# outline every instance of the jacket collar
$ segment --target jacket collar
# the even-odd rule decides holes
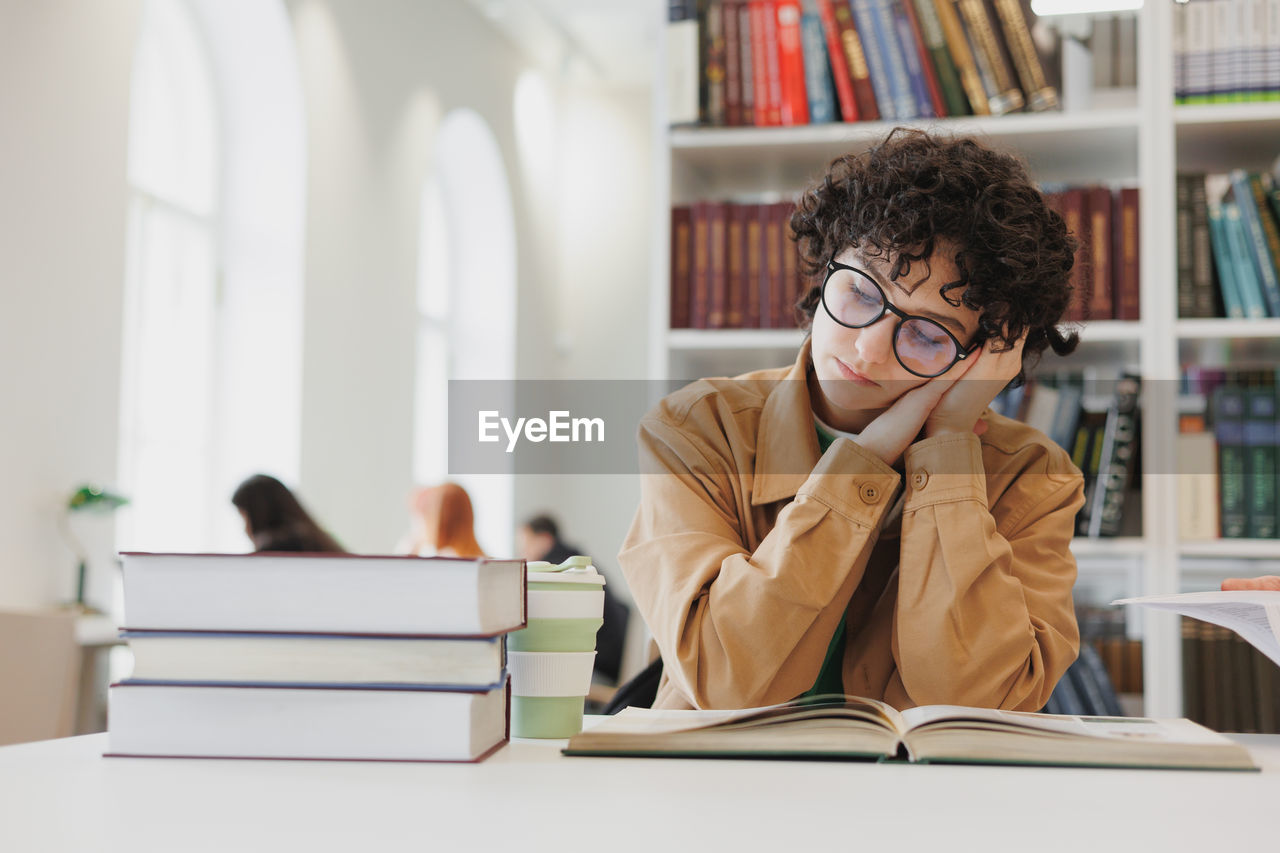
[[[821,456],[807,383],[807,376],[811,360],[810,341],[807,336],[794,363],[780,382],[770,392],[762,411],[757,442],[757,450],[751,503],[757,506],[795,497]]]

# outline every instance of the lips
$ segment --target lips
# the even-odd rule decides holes
[[[869,387],[878,387],[879,383],[872,380],[866,376],[854,370],[841,360],[837,358],[835,360],[843,377],[844,378],[859,385]]]

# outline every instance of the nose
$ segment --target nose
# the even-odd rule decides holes
[[[892,357],[892,341],[896,327],[895,317],[887,312],[884,316],[871,325],[858,330],[858,336],[855,344],[855,348],[860,358],[868,364],[877,364],[887,362]]]

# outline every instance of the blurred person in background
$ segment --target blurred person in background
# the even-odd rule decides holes
[[[231,500],[243,518],[246,532],[256,551],[327,552],[345,552],[337,540],[317,523],[288,488],[276,478],[265,474],[256,474],[243,481],[234,492]]]
[[[420,556],[484,557],[485,553],[476,540],[474,529],[474,516],[471,499],[465,489],[456,483],[447,482],[439,485],[415,490],[410,497],[411,531],[398,550]]]

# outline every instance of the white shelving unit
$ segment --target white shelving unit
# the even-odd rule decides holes
[[[995,146],[1017,151],[1040,182],[1128,182],[1141,187],[1141,321],[1094,323],[1081,329],[1081,349],[1066,362],[1046,356],[1044,369],[1091,364],[1137,367],[1145,381],[1177,381],[1183,364],[1224,365],[1241,362],[1280,362],[1280,321],[1177,320],[1175,241],[1175,174],[1179,171],[1224,171],[1232,167],[1268,168],[1280,149],[1280,103],[1173,106],[1173,0],[1148,0],[1139,15],[1139,104],[1133,109],[933,120],[901,123],[945,133],[977,134]],[[653,378],[694,378],[790,363],[804,333],[793,330],[669,330],[669,209],[702,198],[794,192],[822,173],[832,158],[880,140],[895,124],[881,122],[776,128],[667,128],[663,123],[665,90],[655,86],[656,172],[650,368]],[[1117,591],[1137,595],[1210,587],[1219,577],[1280,561],[1280,541],[1179,542],[1175,489],[1167,472],[1175,471],[1176,398],[1167,393],[1144,396],[1143,427],[1142,536],[1107,540],[1077,540],[1073,545],[1084,583],[1096,588],[1101,575],[1112,574]],[[1176,619],[1166,614],[1144,614],[1135,620],[1144,638],[1145,713],[1172,717],[1181,713],[1180,640]],[[657,80],[663,80],[664,52],[659,50]]]

